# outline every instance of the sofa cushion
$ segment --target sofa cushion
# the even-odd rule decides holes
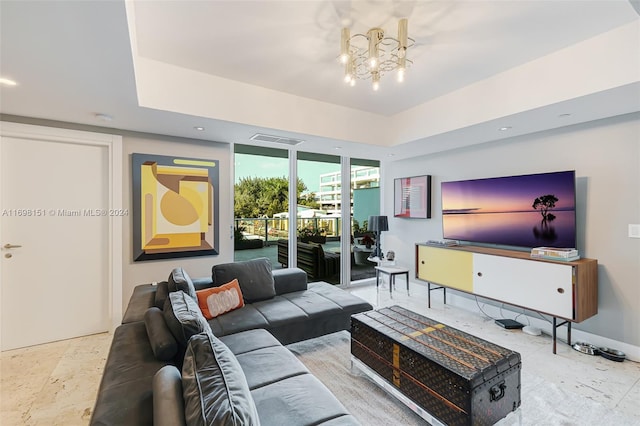
[[[151,385],[153,377],[168,362],[156,360],[150,345],[143,320],[131,323],[124,324],[116,328],[106,362],[90,424],[95,425],[153,425]]]
[[[168,286],[168,281],[162,281],[157,283],[156,287],[157,287],[155,295],[155,307],[156,307],[162,310],[164,306],[165,301],[168,296],[169,291]]]
[[[303,374],[307,374],[310,372],[285,346],[279,345],[259,349],[236,355],[237,360],[246,376],[248,387],[252,390],[280,381],[287,378]]]
[[[237,358],[238,355],[264,348],[281,346],[280,342],[270,333],[264,329],[260,328],[236,333],[220,337],[219,338],[234,354]]]
[[[214,287],[196,291],[198,304],[203,314],[206,319],[211,319],[230,311],[244,306],[243,296],[237,278],[230,282],[218,287]]]
[[[168,288],[169,292],[182,291],[189,295],[195,300],[197,299],[196,295],[196,291],[193,283],[191,279],[184,269],[180,267],[173,269],[170,274],[168,280]]]
[[[231,351],[223,343],[210,333],[202,333],[193,336],[190,340],[185,355],[182,371],[182,382],[186,423],[190,425],[228,425],[239,426],[260,424],[257,411],[244,374],[240,365]]]
[[[238,280],[243,296],[245,303],[252,303],[256,301],[269,299],[275,296],[275,289],[270,260],[265,257],[250,260],[224,264],[215,265],[212,269],[212,277],[215,285],[227,283],[234,279]]]
[[[214,335],[219,336],[225,335],[258,328],[269,328],[269,323],[265,317],[251,304],[244,304],[246,306],[219,316],[208,321]]]
[[[318,425],[334,421],[336,425],[358,425],[357,420],[350,415],[346,409],[326,387],[317,378],[310,374],[300,374],[260,387],[251,391],[263,426],[304,425]]]
[[[167,326],[162,311],[156,307],[152,307],[147,310],[144,317],[145,326],[151,347],[156,358],[164,361],[168,361],[174,358],[177,352],[178,348],[176,340]]]
[[[165,321],[169,329],[175,338],[179,346],[184,349],[192,335],[200,333],[204,331],[211,331],[208,324],[195,300],[182,291],[170,292],[170,294],[165,303],[164,312],[163,311]]]

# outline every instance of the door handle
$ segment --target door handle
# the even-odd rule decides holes
[[[6,249],[19,248],[23,247],[20,245],[13,245],[8,243],[4,245],[5,250]]]

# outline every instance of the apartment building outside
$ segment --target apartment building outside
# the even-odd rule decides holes
[[[322,174],[319,176],[320,182],[320,188],[316,195],[321,210],[325,210],[329,213],[336,213],[340,212],[342,207],[341,192],[341,177],[340,171]],[[378,188],[380,180],[380,171],[379,167],[360,166],[351,167],[350,209],[353,209],[353,191],[359,189]]]

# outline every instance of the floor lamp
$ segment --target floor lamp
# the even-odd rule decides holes
[[[384,256],[381,247],[380,240],[381,242],[381,232],[388,231],[388,221],[387,216],[369,216],[368,223],[368,228],[375,233],[376,237],[376,247],[372,257],[376,257],[383,260]]]

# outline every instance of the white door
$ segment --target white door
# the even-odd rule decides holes
[[[110,330],[110,298],[109,183],[109,148],[104,145],[90,145],[59,140],[44,140],[3,136],[0,140],[1,184],[1,238],[0,245],[1,261],[1,348],[5,350],[101,332]]]

